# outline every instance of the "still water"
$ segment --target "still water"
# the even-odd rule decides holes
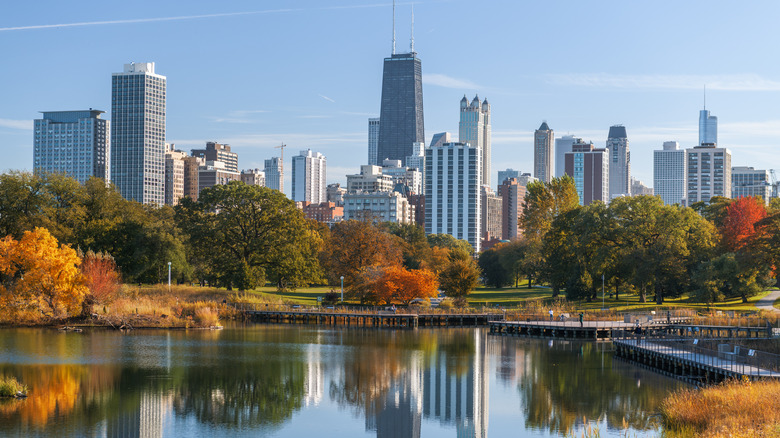
[[[683,384],[612,358],[611,344],[495,337],[483,329],[430,329],[404,330],[267,325],[247,325],[216,331],[137,331],[126,334],[101,329],[77,334],[45,329],[0,329],[0,375],[16,376],[32,389],[27,400],[0,399],[0,436],[81,437],[144,437],[175,436],[198,437],[241,436],[294,437],[536,437],[581,435],[585,425],[600,429],[600,436],[657,436],[657,408],[665,395]]]

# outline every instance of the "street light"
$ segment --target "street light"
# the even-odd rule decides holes
[[[170,293],[171,285],[171,264],[172,264],[169,260],[168,265],[168,287]]]
[[[343,303],[344,299],[344,276],[342,276],[340,277],[341,281],[341,300]]]
[[[602,274],[602,310],[606,310],[605,305],[605,298],[604,300],[605,295],[604,276],[604,274]]]

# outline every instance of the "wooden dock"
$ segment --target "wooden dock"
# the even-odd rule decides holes
[[[498,335],[544,338],[554,338],[588,340],[607,340],[612,339],[614,334],[632,330],[635,324],[616,321],[585,321],[581,324],[577,321],[496,321],[489,324],[491,334]]]
[[[351,313],[327,311],[297,310],[273,310],[269,311],[261,310],[245,310],[246,314],[253,320],[260,322],[286,324],[344,325],[348,326],[371,327],[409,328],[426,327],[473,327],[486,326],[492,321],[503,319],[503,314],[443,313],[421,313],[417,314],[385,312],[357,312]]]
[[[780,363],[777,356],[745,349],[744,354],[725,353],[696,347],[694,339],[667,340],[661,339],[635,339],[614,339],[615,356],[638,364],[655,371],[699,385],[718,383],[731,378],[756,380],[769,378],[780,379]]]

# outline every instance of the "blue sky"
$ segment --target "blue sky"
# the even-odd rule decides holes
[[[328,182],[345,182],[346,173],[357,173],[367,157],[367,117],[378,116],[381,90],[382,61],[391,51],[391,2],[380,0],[259,1],[113,2],[87,0],[74,3],[47,0],[38,2],[7,1],[0,4],[0,144],[3,152],[0,170],[32,168],[32,121],[42,111],[96,108],[110,112],[110,77],[128,62],[155,62],[157,72],[168,77],[168,140],[186,151],[212,140],[230,144],[239,155],[240,168],[262,167],[264,159],[279,154],[273,147],[286,142],[286,170],[292,154],[311,147],[328,158]],[[457,136],[459,99],[464,95],[487,97],[492,106],[493,172],[509,167],[530,172],[533,166],[532,133],[545,119],[558,136],[572,133],[603,148],[610,124],[625,124],[630,142],[633,175],[652,186],[652,152],[668,140],[678,140],[684,148],[695,145],[703,85],[707,86],[707,108],[719,118],[719,144],[732,149],[732,164],[780,169],[780,60],[775,53],[780,2],[565,1],[547,2],[441,0],[414,2],[415,49],[422,60],[426,138],[445,130]],[[398,52],[408,50],[412,3],[398,1],[396,11]]]

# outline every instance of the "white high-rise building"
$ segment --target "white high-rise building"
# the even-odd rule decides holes
[[[731,179],[732,183],[731,192],[731,199],[737,199],[743,197],[761,197],[767,205],[772,197],[772,188],[769,170],[754,169],[754,167],[738,166],[732,168]]]
[[[703,202],[708,203],[713,196],[731,198],[731,153],[727,148],[716,148],[715,144],[709,143],[686,150],[687,164],[687,206],[697,202]]]
[[[617,197],[631,195],[630,168],[630,159],[629,142],[627,136],[625,127],[621,125],[610,126],[606,147],[609,154],[609,200],[613,199]]]
[[[33,168],[35,173],[63,173],[83,183],[93,176],[101,178],[108,182],[110,178],[110,149],[109,145],[110,133],[110,122],[99,118],[103,111],[90,109],[85,111],[61,111],[43,112],[43,118],[34,120],[34,147]]]
[[[309,150],[301,151],[299,155],[292,158],[292,200],[296,202],[300,202],[304,201],[316,204],[326,202],[327,198],[326,189],[326,158],[320,153]]]
[[[464,143],[446,143],[426,149],[425,234],[447,234],[468,241],[478,253],[481,246],[481,211],[480,188],[482,177],[482,151],[477,147]]]
[[[137,201],[144,204],[162,205],[164,201],[166,118],[166,77],[155,73],[155,64],[150,62],[125,64],[123,73],[112,73],[112,119],[111,142],[111,179],[125,199]]]
[[[176,206],[185,194],[184,188],[185,172],[185,160],[187,155],[184,151],[175,150],[174,145],[166,143],[165,166],[165,205]]]
[[[704,109],[700,111],[699,122],[699,144],[711,143],[717,146],[718,143],[717,138],[717,117],[710,115],[710,111]]]
[[[567,135],[555,140],[555,177],[562,177],[566,174],[565,169],[565,154],[572,151],[572,145],[576,143],[583,143],[583,140],[572,135]]]
[[[663,143],[663,150],[654,150],[654,175],[653,184],[654,194],[661,197],[665,205],[671,205],[675,204],[686,205],[686,192],[687,168],[686,151],[679,148],[679,143],[675,141],[668,141]]]
[[[368,118],[368,165],[379,165],[377,156],[377,152],[379,137],[379,128],[380,118]]]
[[[281,158],[277,157],[273,157],[270,159],[266,159],[264,163],[265,183],[268,188],[281,191],[283,192],[283,175]]]
[[[481,104],[477,95],[470,104],[464,94],[460,104],[459,141],[462,143],[468,143],[475,147],[479,148],[482,153],[482,185],[490,185],[491,137],[490,112],[490,106],[486,98]]]

